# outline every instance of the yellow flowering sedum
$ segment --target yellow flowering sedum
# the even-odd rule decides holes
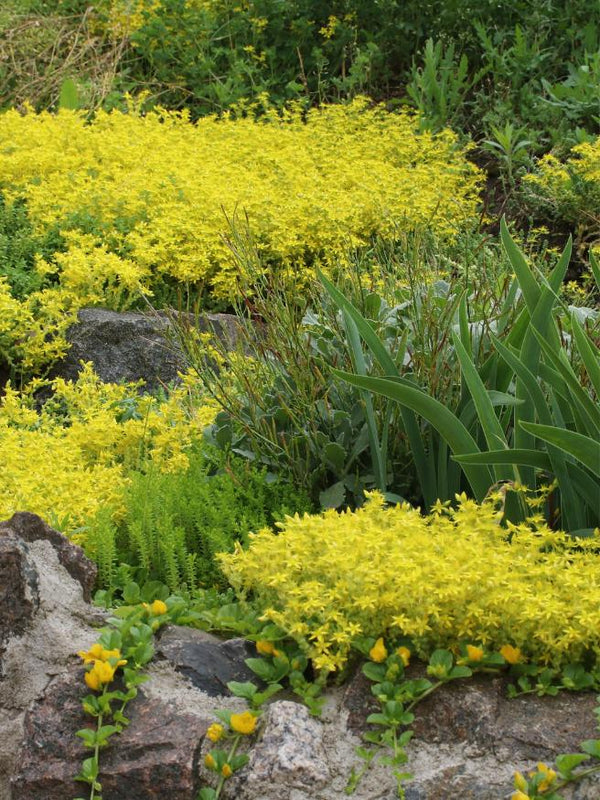
[[[588,229],[593,234],[594,248],[597,252],[598,211],[600,207],[600,137],[594,141],[582,143],[573,147],[568,158],[563,162],[551,153],[541,158],[537,171],[524,179],[541,202],[568,222],[576,224],[581,234]]]
[[[498,523],[497,510],[492,502],[481,505],[462,497],[457,508],[426,516],[406,505],[386,509],[380,495],[372,494],[363,508],[353,512],[288,517],[277,536],[266,529],[252,536],[249,549],[219,556],[226,576],[239,592],[251,592],[264,609],[264,617],[285,629],[304,646],[317,667],[335,671],[344,665],[353,639],[358,636],[403,635],[411,637],[422,656],[436,647],[452,647],[461,641],[478,641],[488,652],[502,648],[507,660],[527,657],[557,665],[579,661],[588,650],[600,654],[600,559],[596,553],[599,535],[579,542],[576,550],[567,534],[552,531],[542,524],[511,526],[510,536]]]
[[[24,198],[36,233],[57,227],[64,237],[66,250],[49,260],[39,259],[35,269],[56,281],[54,288],[38,293],[37,303],[52,309],[47,324],[60,327],[64,311],[99,302],[120,310],[164,284],[192,285],[227,301],[239,294],[239,270],[223,235],[231,234],[229,219],[247,220],[265,265],[300,275],[308,266],[344,267],[349,247],[366,243],[375,234],[390,238],[402,231],[426,228],[448,238],[475,216],[480,174],[465,158],[453,133],[419,134],[417,120],[405,113],[389,113],[360,98],[350,105],[337,105],[309,111],[305,120],[301,110],[269,115],[264,120],[205,117],[193,125],[185,112],[126,113],[98,111],[90,124],[83,112],[61,110],[58,114],[9,111],[0,116],[0,188],[8,202]],[[12,302],[0,284],[0,308],[10,305],[0,336],[15,338],[15,330],[35,330],[30,302]],[[43,340],[37,337],[28,358],[37,361]],[[65,347],[60,334],[53,349]]]
[[[162,471],[181,471],[188,467],[186,450],[214,418],[215,410],[207,405],[197,407],[188,400],[188,388],[185,384],[170,395],[167,401],[160,403],[146,395],[136,400],[139,419],[118,420],[119,403],[136,396],[136,385],[102,384],[88,363],[75,384],[58,378],[52,382],[54,397],[39,411],[35,410],[33,392],[40,384],[34,381],[25,393],[19,393],[9,387],[0,402],[0,519],[6,519],[16,511],[27,509],[58,525],[64,533],[71,534],[102,507],[109,506],[120,509],[129,471],[143,465],[146,457]],[[74,536],[80,542],[85,533]]]

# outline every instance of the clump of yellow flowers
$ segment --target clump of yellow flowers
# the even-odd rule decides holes
[[[440,506],[427,517],[408,505],[386,507],[381,495],[373,492],[359,511],[339,513],[331,510],[318,515],[288,517],[277,535],[266,529],[252,536],[249,549],[219,556],[224,573],[238,592],[251,593],[264,610],[264,619],[274,622],[300,642],[318,669],[339,670],[345,663],[353,641],[362,636],[381,637],[382,631],[411,638],[419,655],[425,656],[438,647],[453,649],[459,641],[479,642],[482,648],[500,650],[508,664],[524,659],[556,665],[580,661],[585,653],[600,653],[600,580],[599,535],[575,542],[565,533],[551,531],[541,520],[501,527],[497,505],[492,499],[479,505],[462,495],[455,510]],[[384,641],[380,637],[374,645],[373,660],[386,658]]]
[[[26,510],[39,514],[70,536],[102,507],[109,506],[120,509],[129,470],[142,467],[146,461],[162,471],[184,471],[188,465],[186,451],[215,417],[214,407],[190,401],[191,384],[186,381],[162,403],[148,395],[137,396],[136,385],[103,384],[88,363],[75,383],[57,379],[52,382],[53,396],[40,410],[35,407],[34,391],[41,383],[33,381],[24,392],[17,392],[9,386],[0,401],[0,519],[5,519],[17,511]],[[72,537],[81,542],[84,533]]]
[[[64,346],[64,316],[85,305],[101,303],[119,310],[165,286],[193,287],[226,302],[239,295],[240,269],[223,237],[231,233],[230,219],[246,220],[265,266],[298,276],[317,267],[344,269],[350,248],[367,243],[374,234],[389,239],[400,233],[423,228],[449,238],[475,216],[481,177],[449,130],[436,135],[418,131],[418,120],[406,113],[390,113],[359,98],[351,104],[267,114],[264,119],[206,117],[192,124],[186,112],[160,110],[146,114],[98,111],[90,123],[83,112],[61,110],[58,114],[9,111],[0,116],[0,189],[7,203],[24,200],[35,232],[61,231],[65,251],[37,261],[36,270],[52,283],[32,300],[15,301],[0,281],[0,349],[12,341],[16,357],[35,367],[39,365],[45,341],[51,357]],[[38,333],[40,312],[55,340]]]
[[[597,210],[600,199],[600,137],[592,142],[585,142],[575,146],[566,160],[562,161],[552,154],[548,154],[541,159],[537,171],[526,177],[525,181],[544,204],[548,205],[553,212],[569,222],[575,223],[582,234],[587,227],[596,234],[597,226]],[[593,248],[598,251],[597,243]]]

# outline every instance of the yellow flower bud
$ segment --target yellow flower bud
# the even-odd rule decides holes
[[[260,640],[256,642],[256,649],[259,654],[266,656],[270,656],[274,654],[275,650],[273,643],[265,640]]]
[[[539,773],[544,774],[545,778],[541,782],[538,787],[538,792],[543,792],[550,788],[550,787],[555,781],[557,777],[557,773],[545,764],[541,762],[537,764]]]
[[[500,653],[509,664],[513,665],[518,663],[523,660],[521,650],[508,644],[506,644],[500,648]]]
[[[371,660],[378,663],[383,662],[387,658],[388,654],[387,650],[384,644],[383,638],[380,637],[376,642],[374,646],[370,649],[369,654]]]
[[[167,613],[167,607],[163,600],[155,599],[150,607],[151,613],[156,616],[161,615]]]
[[[530,800],[530,799],[529,795],[521,791],[517,791],[511,795],[511,800]]]
[[[205,756],[204,762],[205,766],[209,769],[215,769],[216,765],[216,762],[213,756],[209,753]]]
[[[232,714],[230,718],[230,723],[231,727],[234,731],[245,735],[249,735],[253,733],[256,727],[257,719],[251,712],[247,711],[239,714]]]
[[[514,779],[514,785],[516,789],[523,792],[528,789],[528,783],[525,777],[519,772],[515,772]]]
[[[409,648],[402,646],[397,649],[396,653],[402,661],[404,666],[406,667],[409,665],[411,654]]]
[[[225,778],[229,778],[232,774],[233,772],[231,766],[227,763],[225,763],[221,769],[221,773]]]
[[[217,723],[212,723],[209,727],[207,731],[207,737],[214,743],[218,742],[222,738],[224,734],[224,730],[223,726]]]
[[[484,650],[479,647],[471,645],[466,645],[467,653],[469,661],[478,662],[482,660],[484,655]]]

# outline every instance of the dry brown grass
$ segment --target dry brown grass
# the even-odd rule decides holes
[[[128,40],[111,41],[98,30],[91,7],[83,15],[31,14],[7,13],[0,24],[0,107],[14,106],[23,107],[30,102],[37,110],[55,108],[64,79],[71,78],[76,82],[83,105],[88,108],[95,108],[104,101],[113,89],[121,61],[128,48]]]

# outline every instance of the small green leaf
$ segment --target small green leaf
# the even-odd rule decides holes
[[[581,753],[575,754],[561,754],[556,757],[556,768],[563,778],[570,778],[574,769],[584,761],[588,759],[588,756]]]
[[[80,105],[79,94],[76,85],[72,78],[68,78],[63,81],[61,86],[58,104],[60,109],[77,110]]]
[[[473,674],[471,669],[465,666],[457,666],[452,668],[448,676],[452,679],[456,679],[469,677]]]
[[[343,481],[338,481],[328,488],[319,493],[319,500],[320,504],[323,509],[334,508],[338,508],[344,503],[346,495],[346,488]]]
[[[388,726],[388,720],[387,716],[381,713],[373,713],[368,716],[366,720],[367,724],[375,724],[384,726]]]
[[[362,670],[363,674],[370,680],[378,683],[384,680],[386,672],[386,666],[383,664],[379,664],[372,662],[367,662],[363,665]]]
[[[124,602],[128,605],[135,605],[139,603],[141,599],[140,587],[137,583],[133,582],[129,582],[123,589],[123,598]]]
[[[600,759],[600,739],[594,740],[587,740],[581,743],[581,750],[587,753],[595,758]]]
[[[216,792],[214,789],[207,787],[201,789],[198,795],[198,800],[216,800],[217,797]]]
[[[243,698],[250,702],[258,690],[258,687],[254,684],[250,682],[241,683],[241,682],[231,681],[227,683],[227,687],[232,695]]]
[[[83,740],[85,746],[90,748],[94,748],[96,744],[97,734],[96,729],[82,729],[77,731],[75,735],[79,737]]]

